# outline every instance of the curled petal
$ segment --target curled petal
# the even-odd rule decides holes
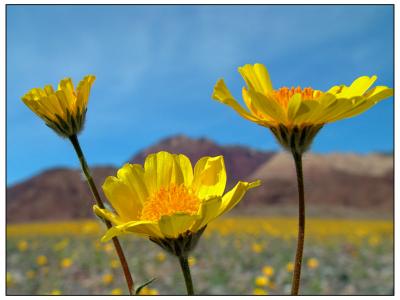
[[[218,80],[215,86],[213,91],[212,98],[231,107],[232,108],[240,115],[244,118],[251,121],[255,122],[259,122],[258,118],[252,115],[241,106],[233,97],[226,86],[223,80],[221,79],[219,80]]]
[[[209,196],[221,196],[225,189],[227,179],[225,166],[223,156],[218,156],[216,157],[204,157],[199,160],[195,166],[194,170],[193,189],[197,193],[198,198],[203,199]]]
[[[222,198],[222,202],[219,211],[219,215],[221,215],[227,212],[237,205],[249,189],[259,186],[261,183],[260,179],[256,181],[252,182],[251,183],[239,181],[235,187],[224,195]]]

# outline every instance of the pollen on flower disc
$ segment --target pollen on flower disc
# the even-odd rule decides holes
[[[301,99],[304,100],[312,100],[318,98],[321,94],[322,92],[318,90],[314,90],[313,88],[309,87],[303,89],[300,87],[291,87],[290,89],[287,87],[283,87],[281,88],[273,91],[274,98],[283,106],[287,106],[290,99],[294,94],[301,94]]]
[[[180,185],[171,184],[170,186],[160,188],[157,192],[150,196],[148,200],[144,204],[141,214],[140,219],[143,220],[155,221],[159,220],[163,216],[169,216],[175,213],[179,212],[186,213],[191,215],[196,214],[200,206],[200,201],[198,197],[193,193],[193,191],[182,184]]]

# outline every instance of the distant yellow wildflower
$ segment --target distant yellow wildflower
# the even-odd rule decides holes
[[[26,240],[22,240],[20,241],[19,241],[17,246],[19,251],[21,252],[25,252],[28,248],[28,242]]]
[[[59,83],[57,91],[50,85],[45,86],[44,89],[38,88],[34,88],[22,97],[23,102],[36,114],[45,121],[46,125],[53,129],[58,134],[63,137],[69,137],[80,132],[84,124],[90,90],[91,86],[96,78],[92,75],[88,75],[80,82],[75,91],[71,78],[65,78]]]
[[[315,258],[310,258],[309,260],[308,258],[307,265],[309,269],[314,269],[318,268],[319,264],[319,261]]]
[[[112,274],[108,273],[106,275],[105,273],[102,277],[102,282],[107,285],[111,283],[112,281],[113,283],[114,278]]]
[[[67,269],[71,267],[73,262],[71,258],[65,258],[61,260],[60,265],[63,269]]]
[[[6,284],[7,286],[11,286],[13,283],[13,277],[11,273],[9,272],[7,272],[6,275]]]
[[[264,275],[269,277],[272,276],[273,276],[274,272],[274,268],[271,266],[267,265],[263,267],[262,271]]]
[[[112,290],[111,293],[113,295],[122,295],[122,290],[120,288],[116,288]]]
[[[115,269],[119,267],[120,265],[120,264],[119,260],[115,259],[112,259],[110,263],[111,268]]]
[[[166,258],[166,255],[162,252],[158,252],[156,256],[156,260],[161,263],[162,262],[164,262]]]
[[[189,266],[193,266],[196,265],[197,261],[196,257],[192,256],[189,256],[188,259]]]
[[[259,288],[255,288],[253,291],[253,295],[268,295],[268,292],[266,290]]]
[[[287,273],[288,272],[290,273],[293,272],[294,268],[294,264],[292,262],[288,262],[286,266]]]
[[[368,244],[373,247],[378,246],[381,242],[381,238],[377,235],[373,235],[371,236],[370,236],[368,240]]]
[[[108,243],[104,245],[104,251],[107,253],[112,253],[114,250],[114,248],[112,244],[110,243]]]
[[[257,243],[253,243],[251,247],[252,251],[255,253],[261,253],[263,249],[263,246],[261,244]]]
[[[255,283],[256,285],[262,287],[267,286],[270,282],[269,278],[265,276],[258,276],[257,278],[256,276]]]
[[[60,290],[57,289],[53,289],[55,290],[52,290],[50,294],[53,295],[61,295],[62,294]]]
[[[296,148],[299,153],[303,153],[310,145],[314,137],[324,124],[355,116],[367,110],[380,101],[393,95],[393,90],[385,86],[379,86],[369,89],[376,80],[376,76],[363,76],[358,78],[349,86],[342,85],[334,86],[325,92],[308,88],[291,88],[283,87],[279,89],[274,89],[268,72],[265,66],[261,64],[252,65],[248,64],[239,68],[239,72],[247,84],[247,88],[243,86],[242,93],[243,99],[248,109],[244,109],[233,97],[221,78],[216,84],[212,96],[216,100],[232,107],[239,115],[248,120],[269,128],[283,147],[290,150]]]
[[[28,279],[31,279],[35,277],[36,273],[34,270],[27,270],[25,274]]]
[[[37,257],[36,260],[37,265],[41,266],[46,265],[48,261],[46,256],[42,255],[41,255]]]
[[[69,244],[69,239],[67,238],[66,238],[62,239],[62,240],[58,242],[53,245],[53,250],[56,251],[61,251],[65,249]]]
[[[143,287],[140,292],[139,295],[159,295],[158,290],[150,288],[149,289],[146,285],[146,287]]]
[[[114,226],[103,236],[102,241],[107,241],[113,237],[121,234],[131,232],[146,236],[164,248],[168,243],[161,241],[167,239],[172,243],[180,237],[201,234],[209,222],[232,209],[241,199],[248,189],[258,186],[261,182],[257,181],[250,183],[241,181],[230,191],[223,195],[227,179],[223,157],[204,157],[199,160],[193,170],[189,158],[182,154],[178,155],[162,151],[146,157],[144,168],[138,164],[126,164],[118,172],[116,177],[108,176],[103,185],[104,193],[117,213],[94,206],[94,210],[97,215],[111,221]],[[195,242],[199,237],[190,239]]]

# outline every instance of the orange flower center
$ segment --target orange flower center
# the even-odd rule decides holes
[[[175,213],[179,212],[191,214],[191,215],[196,214],[200,206],[200,201],[198,197],[193,193],[193,191],[182,184],[180,185],[172,184],[167,187],[163,187],[158,191],[149,197],[149,199],[145,202],[141,213],[140,220],[146,220],[155,221],[159,220],[163,216],[169,216]]]
[[[318,90],[315,90],[310,87],[308,87],[303,89],[300,87],[296,87],[298,88],[291,87],[290,89],[286,87],[282,87],[282,88],[273,91],[274,98],[275,98],[277,102],[279,102],[282,106],[287,107],[289,101],[291,97],[295,94],[301,94],[302,100],[312,100],[318,98],[321,94],[322,92]]]

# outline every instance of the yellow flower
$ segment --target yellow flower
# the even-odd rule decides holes
[[[111,268],[115,269],[119,267],[120,266],[120,262],[116,259],[112,259],[114,260],[111,260],[110,264]]]
[[[159,295],[158,290],[149,288],[147,286],[145,287],[144,287],[140,290],[139,295]]]
[[[122,290],[120,288],[116,288],[112,290],[111,293],[113,295],[122,295]]]
[[[53,295],[61,295],[61,291],[56,289],[54,290],[52,290],[50,294]]]
[[[27,241],[24,240],[20,240],[22,241],[19,241],[17,246],[19,251],[21,252],[25,252],[28,248],[28,244]]]
[[[66,248],[69,244],[69,239],[65,238],[66,239],[63,239],[59,242],[53,245],[53,250],[56,251],[60,251]]]
[[[66,269],[70,268],[73,262],[72,259],[69,258],[65,258],[61,260],[60,265],[63,269]]]
[[[255,253],[261,253],[263,249],[263,246],[261,244],[257,243],[253,243],[251,247],[252,247],[252,251]]]
[[[224,194],[227,177],[223,157],[204,157],[199,160],[193,170],[189,158],[184,155],[172,154],[163,151],[150,155],[145,160],[144,167],[138,164],[126,164],[118,172],[116,177],[111,176],[106,179],[103,185],[103,190],[114,209],[115,213],[94,205],[94,210],[97,215],[110,221],[113,225],[102,238],[104,242],[109,240],[113,237],[125,233],[135,233],[149,238],[160,245],[161,241],[168,241],[172,243],[180,237],[196,236],[191,240],[194,244],[209,222],[232,209],[241,199],[248,189],[258,186],[261,182],[257,181],[250,183],[241,181],[231,190]],[[167,243],[162,243],[164,248],[168,246]]]
[[[35,277],[36,274],[34,270],[28,270],[25,274],[27,278],[31,279]]]
[[[253,295],[268,295],[268,292],[266,290],[259,288],[255,288],[253,291]]]
[[[256,276],[255,283],[258,286],[264,287],[262,286],[267,286],[269,284],[270,280],[265,276],[258,276],[257,278]]]
[[[273,275],[274,273],[274,268],[271,266],[264,266],[262,270],[262,271],[264,275],[269,277]]]
[[[55,132],[63,137],[69,137],[78,133],[83,128],[91,86],[95,80],[95,76],[91,75],[88,75],[80,82],[75,91],[71,78],[64,78],[59,84],[57,90],[54,90],[52,86],[48,85],[43,88],[34,88],[22,97],[23,102],[46,123],[46,125],[53,129]]]
[[[381,243],[381,239],[378,235],[374,235],[370,237],[369,237],[368,241],[369,245],[373,247],[377,246]]]
[[[106,273],[108,274],[104,274],[102,277],[102,279],[103,283],[107,285],[111,283],[113,280],[114,279],[112,274]]]
[[[158,262],[164,262],[166,258],[166,256],[163,252],[159,252],[158,254],[157,252],[156,259]]]
[[[113,245],[110,243],[108,243],[104,245],[104,251],[107,253],[112,253],[114,249]]]
[[[42,255],[38,256],[36,259],[36,263],[40,266],[46,265],[48,261],[46,256]]]
[[[310,258],[309,260],[308,258],[307,264],[308,268],[312,269],[316,269],[319,265],[319,261],[315,258]]]
[[[197,259],[193,256],[189,256],[188,259],[189,266],[193,266],[196,265],[197,261]]]
[[[6,275],[6,282],[7,286],[11,286],[13,283],[13,277],[10,272],[7,272]]]
[[[279,89],[273,89],[269,74],[265,66],[261,64],[239,66],[239,72],[245,81],[247,86],[242,88],[242,96],[248,110],[244,109],[233,97],[222,79],[217,82],[214,88],[212,97],[216,100],[230,106],[240,115],[244,118],[262,126],[269,127],[282,146],[290,150],[294,148],[301,153],[307,150],[314,137],[324,124],[355,116],[367,110],[380,101],[393,95],[393,90],[385,86],[379,86],[369,89],[376,80],[376,76],[363,76],[358,78],[349,86],[342,85],[334,86],[325,92],[308,88],[291,88],[283,87]]]
[[[292,262],[288,262],[286,266],[286,270],[290,273],[293,272],[294,268],[294,264]]]

